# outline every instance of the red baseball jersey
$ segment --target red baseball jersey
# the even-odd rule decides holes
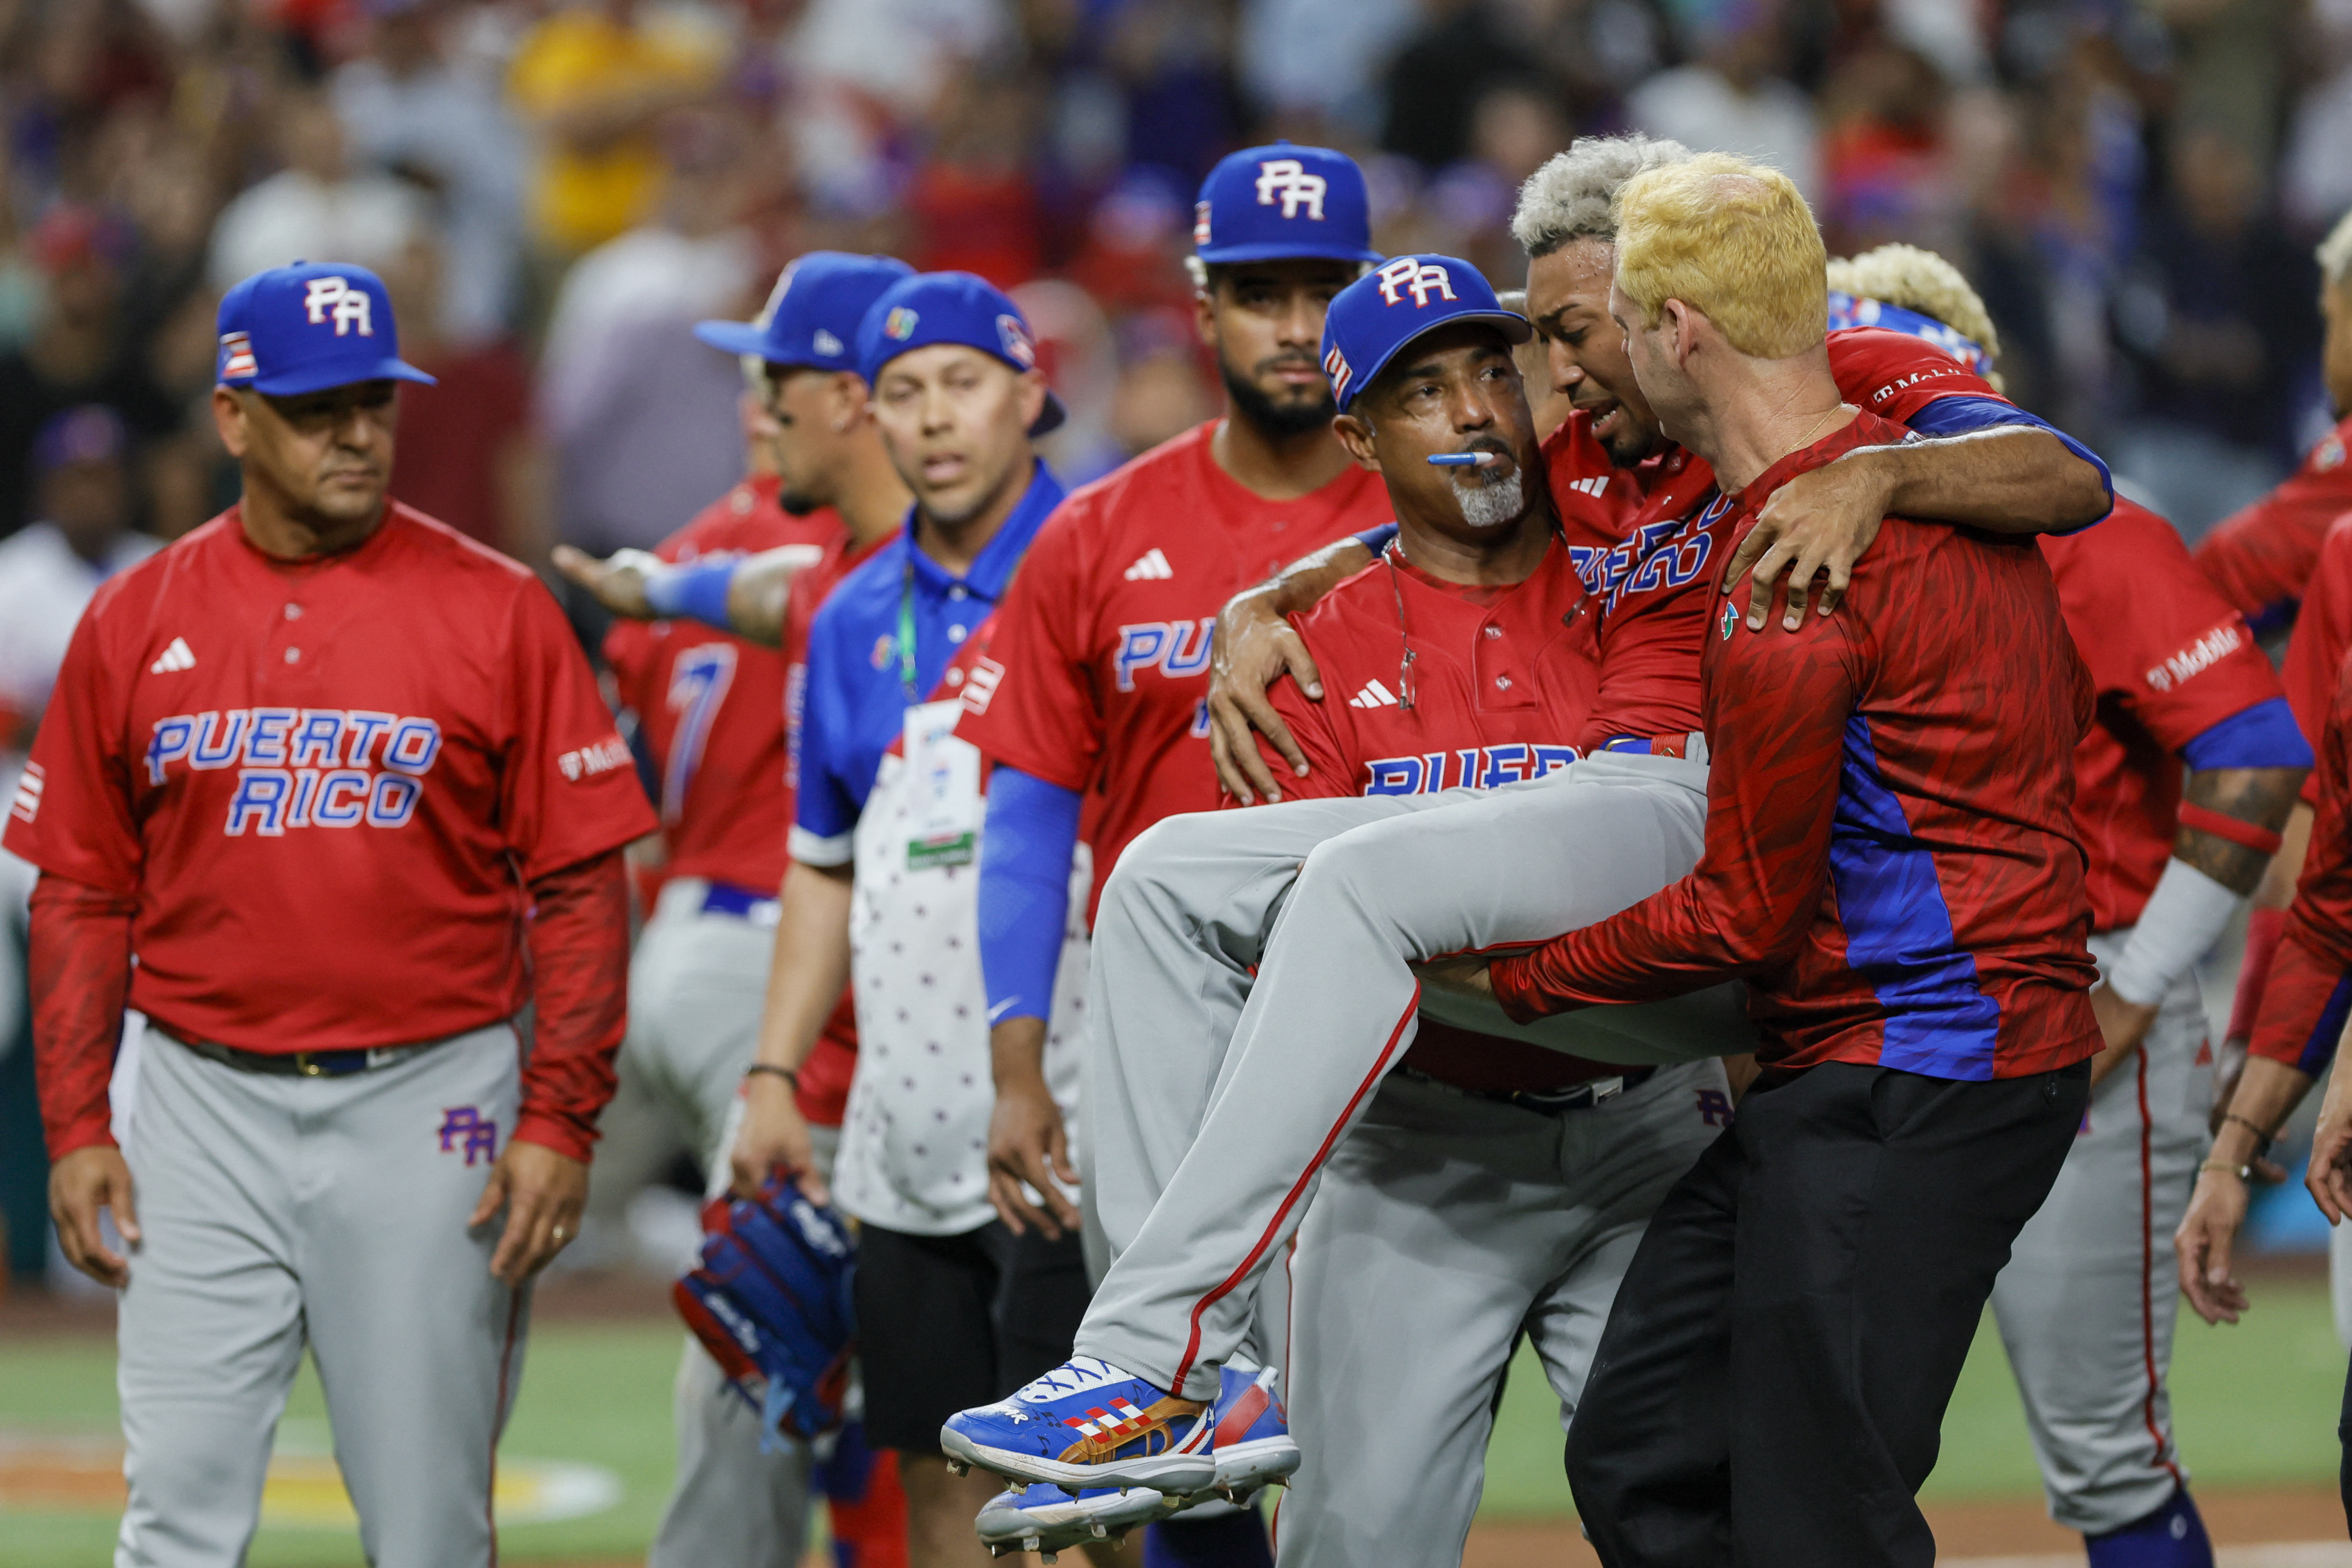
[[[615,622],[603,644],[624,705],[634,711],[660,779],[659,813],[668,852],[665,874],[698,877],[772,896],[782,881],[792,796],[785,780],[785,656],[778,652],[691,620]],[[669,562],[789,549],[805,571],[845,532],[831,508],[793,518],[777,505],[780,480],[762,475],[737,484],[654,552]]]
[[[1703,654],[1703,716],[1712,759],[1706,850],[1691,876],[1623,913],[1493,967],[1497,998],[1518,1018],[1573,1006],[1651,999],[1745,974],[1765,1066],[1790,1070],[1841,1060],[1966,1081],[2032,1074],[2089,1057],[2101,1042],[2085,995],[2096,974],[2084,945],[2091,915],[2072,823],[2073,754],[2091,718],[2091,685],[2065,627],[2047,562],[2032,543],[1889,517],[1835,615],[1807,618],[1800,632],[1746,632],[1744,592],[1717,604]],[[1731,547],[1780,484],[1859,447],[1900,440],[1900,428],[1866,413],[1817,444],[1781,458],[1740,494],[1711,502],[1707,527]]]
[[[1705,462],[1677,447],[1654,460],[1648,489],[1629,532],[1583,568],[1600,620],[1601,684],[1591,720],[1580,742],[1588,750],[1614,742],[1652,740],[1667,748],[1701,726],[1697,653],[1714,622],[1715,594],[1708,591],[1729,555],[1720,539],[1744,513],[1705,505],[1714,490],[1713,476]],[[1868,327],[1834,332],[1828,339],[1831,367],[1843,399],[1882,420],[1900,422],[1937,399],[1958,395],[2006,402],[1987,384],[1936,345],[1911,334]]]
[[[182,1036],[274,1054],[393,1045],[445,1037],[512,1016],[528,995],[521,930],[529,882],[611,851],[656,827],[626,748],[561,610],[530,570],[396,503],[374,535],[355,549],[320,560],[282,562],[247,543],[236,507],[102,587],[77,629],[32,756],[38,788],[12,812],[5,845],[47,873],[137,900],[130,1003]]]
[[[817,561],[795,573],[789,590],[782,638],[785,672],[784,711],[787,732],[783,826],[791,822],[793,793],[797,787],[797,728],[805,690],[809,624],[835,586],[893,537],[887,532],[861,546],[843,528],[825,543]],[[812,1051],[800,1066],[795,1094],[796,1108],[812,1125],[840,1126],[855,1073],[857,1042],[853,989],[845,987]],[[776,840],[778,852],[783,854],[786,833],[780,828]]]
[[[2095,930],[2111,930],[2136,923],[2172,851],[2182,784],[2181,748],[2213,725],[2280,695],[2279,682],[2242,618],[2200,574],[2177,531],[2163,518],[2119,497],[2108,519],[2073,535],[2041,537],[2068,627],[2091,675],[2096,695],[2095,722],[2076,750],[2074,821],[2088,859],[2087,880]]]
[[[1264,500],[1225,474],[1212,454],[1214,420],[1177,437],[1069,496],[1040,530],[999,610],[992,657],[977,674],[993,685],[986,705],[961,722],[958,731],[994,761],[1087,796],[1085,833],[1094,851],[1094,904],[1125,845],[1161,817],[1216,808],[1220,789],[1207,753],[1205,697],[1214,618],[1229,597],[1326,543],[1390,520],[1392,512],[1380,476],[1352,466],[1309,496],[1288,501]]]
[[[2352,438],[2352,418],[2348,418],[2313,448],[2296,472],[2265,496],[2226,518],[2204,537],[2194,552],[2197,563],[2223,595],[2257,630],[2267,633],[2294,615],[2319,559],[2324,538],[2336,520],[2352,510],[2352,465],[2347,463],[2347,440]]]
[[[1286,782],[1286,799],[1431,792],[1463,784],[1489,788],[1563,768],[1579,755],[1570,739],[1583,729],[1597,678],[1589,619],[1577,613],[1585,596],[1563,542],[1555,540],[1530,578],[1515,587],[1480,588],[1443,581],[1410,565],[1395,543],[1371,567],[1342,582],[1296,623],[1327,683],[1324,701],[1310,701],[1286,677],[1269,694],[1308,760],[1309,775]],[[1459,1029],[1424,1016],[1402,1064],[1462,1088],[1495,1092],[1553,1090],[1625,1071],[1519,1041]],[[1409,678],[1400,665],[1406,643],[1414,653]],[[1260,741],[1271,767],[1282,760]]]
[[[2306,860],[2266,985],[2249,1051],[2316,1076],[2326,1070],[2352,1013],[2352,683],[2339,677],[2316,747],[2320,792]]]
[[[2279,677],[2296,721],[2317,753],[2347,652],[2352,652],[2352,514],[2330,525],[2305,585]],[[2303,784],[2302,798],[2315,808],[2319,800],[2320,772],[2315,768]]]

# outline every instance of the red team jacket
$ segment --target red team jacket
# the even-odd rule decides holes
[[[2326,1069],[2352,1012],[2352,685],[2339,676],[2316,749],[2319,797],[2307,856],[2263,998],[2249,1051],[2316,1076]]]
[[[1080,832],[1095,852],[1091,912],[1118,856],[1132,839],[1162,817],[1216,808],[1220,789],[1207,754],[1205,698],[1214,617],[1229,597],[1330,541],[1388,521],[1391,512],[1379,475],[1352,467],[1309,496],[1288,501],[1265,501],[1224,474],[1211,455],[1212,420],[1070,495],[1040,529],[998,612],[997,656],[975,670],[993,689],[985,711],[968,715],[958,730],[992,760],[1085,796]]]
[[[694,621],[617,622],[603,643],[624,705],[634,711],[660,779],[658,808],[668,853],[665,874],[698,877],[773,897],[784,873],[792,795],[785,784],[785,654]],[[722,553],[752,554],[795,546],[806,572],[845,532],[837,515],[829,509],[793,518],[775,504],[781,481],[764,475],[736,485],[655,551],[665,561],[689,561]]]
[[[528,883],[608,852],[655,828],[628,754],[561,611],[528,569],[397,503],[378,530],[356,549],[318,561],[279,562],[248,544],[236,507],[101,587],[75,632],[5,835],[5,846],[47,873],[136,901],[130,1004],[181,1037],[273,1053],[385,1046],[442,1038],[513,1017],[530,992],[521,937]],[[544,1033],[527,1068],[518,1135],[584,1159],[611,1069],[574,1060],[595,1042],[556,1042]],[[106,1137],[108,1061],[51,1056],[41,1061],[53,1155]]]
[[[2176,529],[2161,517],[2119,497],[2110,517],[2079,533],[2041,537],[2067,625],[2092,677],[2096,703],[2095,724],[2075,750],[2074,822],[2087,858],[2087,884],[2096,932],[2128,926],[2137,920],[2172,852],[2181,792],[2180,748],[2213,725],[2280,695],[2280,683],[2241,615],[2201,577]],[[2310,619],[2309,601],[2297,636]]]
[[[2064,627],[2048,568],[2035,545],[1890,517],[1835,616],[1809,618],[1797,633],[1744,632],[1745,595],[1680,594],[1706,615],[1699,692],[1712,762],[1706,846],[1692,876],[1622,914],[1492,967],[1497,998],[1517,1018],[1568,1007],[1652,999],[1744,973],[1766,1067],[1792,1070],[1832,1061],[1877,1064],[1945,1078],[1982,1080],[2042,1071],[2094,1055],[2100,1040],[2084,995],[2096,975],[2084,945],[2091,915],[2072,826],[2072,755],[2091,717],[2091,685]],[[1866,413],[1821,442],[1779,461],[1739,496],[1717,497],[1693,521],[1711,541],[1714,583],[1739,536],[1780,484],[1858,447],[1900,441],[1900,428]]]
[[[2218,524],[2197,546],[2194,560],[2226,598],[2256,629],[2268,632],[2293,614],[2312,577],[2326,533],[2336,519],[2352,511],[2352,465],[2347,463],[2347,441],[2352,439],[2352,418],[2348,418],[2312,449],[2296,473],[2265,496]]]

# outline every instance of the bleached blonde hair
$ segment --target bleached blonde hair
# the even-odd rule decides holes
[[[1668,298],[1677,298],[1705,314],[1740,354],[1764,359],[1787,359],[1822,342],[1827,312],[1826,251],[1811,210],[1792,182],[1776,170],[1727,154],[1708,153],[1637,173],[1619,188],[1613,206],[1617,230],[1617,285],[1654,326]]]
[[[2352,274],[2352,212],[2338,220],[2316,249],[2316,256],[2326,285],[2330,287],[2342,287]]]
[[[1997,329],[1979,296],[1956,266],[1937,253],[1900,243],[1885,245],[1851,258],[1831,258],[1826,266],[1827,287],[1924,314],[1978,343],[1990,361],[2000,356]],[[1996,392],[2006,390],[1997,370],[1986,377]]]

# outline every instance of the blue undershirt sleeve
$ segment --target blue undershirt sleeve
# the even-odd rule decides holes
[[[2191,771],[2204,771],[2227,768],[2310,768],[2315,764],[2315,755],[2295,720],[2284,696],[2267,699],[2218,722],[2189,741],[2179,751]]]
[[[1376,557],[1381,554],[1395,538],[1399,531],[1398,524],[1391,522],[1357,533],[1352,537]]]
[[[663,619],[689,617],[722,630],[732,630],[728,609],[729,591],[742,558],[732,554],[681,565],[672,565],[648,574],[645,591],[649,606]]]
[[[1937,399],[1915,413],[1905,422],[1907,427],[1925,436],[1954,436],[2002,426],[2017,426],[2044,430],[2096,469],[2112,507],[2115,493],[2112,475],[2102,458],[2082,443],[2035,414],[2004,401],[1979,396],[1955,395]]]
[[[977,894],[978,937],[992,1027],[1012,1017],[1048,1019],[1068,915],[1069,885],[1081,805],[1080,794],[1001,764],[991,773]]]

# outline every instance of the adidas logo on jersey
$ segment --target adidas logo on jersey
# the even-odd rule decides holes
[[[175,636],[167,648],[150,666],[151,674],[173,673],[193,668],[196,662],[193,653],[183,638]]]
[[[1349,700],[1349,706],[1355,708],[1369,709],[1397,706],[1400,700],[1379,680],[1375,677]]]
[[[1123,574],[1126,580],[1167,580],[1173,577],[1172,569],[1161,550],[1155,547],[1131,565]]]
[[[1609,482],[1609,476],[1604,475],[1574,480],[1570,483],[1569,488],[1579,493],[1597,498],[1603,495]]]

